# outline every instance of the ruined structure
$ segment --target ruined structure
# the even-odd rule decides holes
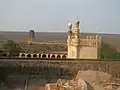
[[[66,45],[66,42],[62,42],[54,41],[50,41],[42,42],[36,41],[35,36],[34,30],[30,30],[29,33],[27,43],[25,40],[24,43],[30,44],[34,44],[47,45]]]
[[[28,44],[33,44],[31,43],[35,41],[35,35],[34,30],[30,30],[28,38]]]
[[[119,85],[120,80],[118,79],[112,78],[111,75],[110,75],[107,73],[102,72],[98,71],[89,70],[87,71],[78,71],[78,72],[75,78],[71,79],[73,80],[60,79],[55,83],[49,83],[45,85],[45,90],[120,90],[120,83]]]
[[[55,83],[50,83],[45,85],[45,90],[87,90],[87,85],[85,81],[80,77],[77,75],[76,78],[75,78],[71,80],[60,79]]]
[[[84,59],[96,59],[100,58],[99,55],[100,57],[99,53],[100,53],[101,37],[97,35],[95,36],[86,36],[83,38],[81,37],[79,31],[80,31],[79,26],[79,22],[80,24],[79,20],[76,20],[75,25],[75,30],[76,31],[72,32],[72,25],[70,22],[68,25],[68,37],[67,41],[68,51],[68,58]]]

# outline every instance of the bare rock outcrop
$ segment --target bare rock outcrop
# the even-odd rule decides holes
[[[71,90],[87,90],[87,85],[83,79],[79,78],[80,79],[75,79],[69,80],[59,79],[56,84],[62,88],[64,88],[64,90],[66,89]]]
[[[48,84],[46,84],[45,89],[46,90],[54,90],[52,89],[57,90],[89,90],[87,88],[87,84],[86,83],[82,78],[78,76],[78,77],[71,80],[59,79],[56,83],[52,84],[54,83]]]
[[[52,87],[54,87],[54,90],[120,90],[120,80],[113,78],[112,77],[112,76],[107,73],[102,72],[98,71],[88,70],[90,71],[78,71],[78,72],[75,78],[71,80],[59,79],[56,83],[47,85],[49,86],[49,89],[45,89],[48,90],[53,90]],[[56,85],[56,89],[55,87]]]
[[[94,88],[91,90],[118,90],[116,89],[120,90],[120,89],[117,88],[120,88],[120,80],[114,78],[110,75],[107,73],[102,72],[98,71],[88,70],[90,71],[79,71],[76,77],[80,77],[84,80],[86,81],[88,87],[88,84],[92,85],[90,86]]]

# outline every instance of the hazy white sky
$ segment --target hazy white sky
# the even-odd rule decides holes
[[[9,31],[10,30],[15,31],[13,30],[20,31],[28,31],[33,28],[35,31],[42,32],[67,32],[67,23],[70,21],[74,24],[76,18],[78,15],[78,17],[81,22],[81,31],[84,32],[97,32],[97,28],[99,28],[99,32],[112,33],[120,33],[120,0],[0,0],[0,31],[5,31],[5,30]]]

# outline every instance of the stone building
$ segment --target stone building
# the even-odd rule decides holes
[[[79,31],[80,31],[79,26],[80,21],[78,20],[76,20],[75,25],[75,29],[73,33],[72,30],[72,25],[70,22],[68,25],[68,36],[67,40],[68,52],[68,58],[84,59],[99,59],[100,57],[99,58],[100,54],[100,49],[101,41],[101,37],[97,35],[95,36],[87,36],[81,37]]]

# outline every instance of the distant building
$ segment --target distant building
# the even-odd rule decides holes
[[[28,40],[28,44],[33,44],[31,43],[35,41],[35,35],[34,30],[30,30]]]
[[[79,27],[79,22],[80,24],[79,20],[76,20],[75,25],[75,30],[76,31],[72,32],[72,25],[70,22],[68,25],[68,36],[67,40],[68,52],[68,58],[83,59],[97,59],[101,57],[99,57],[100,55],[100,49],[101,41],[101,37],[97,35],[95,36],[86,36],[82,38],[80,35],[79,30],[80,30]]]

